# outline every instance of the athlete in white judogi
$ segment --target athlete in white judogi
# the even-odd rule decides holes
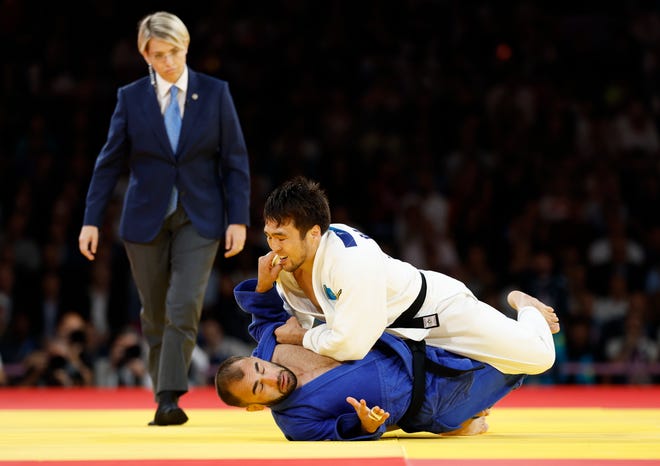
[[[356,229],[344,224],[330,224],[330,211],[327,198],[316,182],[298,176],[277,188],[269,195],[264,207],[265,235],[272,251],[259,259],[256,292],[266,292],[275,286],[287,310],[294,317],[275,331],[279,343],[299,344],[317,353],[340,361],[362,359],[384,331],[418,341],[424,339],[428,344],[490,364],[502,372],[510,374],[536,374],[544,372],[554,364],[555,354],[552,334],[559,331],[558,319],[552,308],[519,291],[512,291],[508,297],[509,304],[518,311],[517,320],[509,318],[486,303],[479,301],[462,282],[438,272],[423,270],[385,254],[374,240]]]

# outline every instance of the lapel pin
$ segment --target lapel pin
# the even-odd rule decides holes
[[[193,93],[192,95],[192,99],[195,100],[199,99],[197,98],[199,97],[197,93]]]

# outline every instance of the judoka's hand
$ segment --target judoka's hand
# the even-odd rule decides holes
[[[302,346],[304,336],[307,330],[302,328],[296,317],[293,316],[289,318],[285,324],[277,328],[274,332],[277,342],[281,344],[292,344]]]
[[[258,271],[257,284],[255,290],[257,292],[264,293],[268,291],[273,287],[273,283],[276,281],[279,274],[282,269],[282,267],[279,262],[279,257],[272,251],[265,255],[258,258]]]
[[[346,400],[355,410],[361,422],[363,430],[368,433],[373,433],[390,417],[390,413],[377,406],[372,407],[371,409],[367,406],[366,402],[363,398],[358,402],[355,398],[348,396]]]

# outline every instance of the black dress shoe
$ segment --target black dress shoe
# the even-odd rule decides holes
[[[178,406],[178,396],[173,392],[169,391],[165,391],[159,394],[159,402],[154,419],[148,424],[161,426],[170,425],[180,425],[187,422],[188,418],[184,411]]]
[[[188,418],[184,411],[175,403],[164,403],[159,405],[154,418],[148,425],[157,425],[161,426],[172,425],[180,425],[187,422]]]

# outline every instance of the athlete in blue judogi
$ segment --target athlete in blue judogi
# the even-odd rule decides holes
[[[241,308],[253,316],[248,330],[258,343],[252,357],[232,358],[221,365],[216,376],[216,386],[219,395],[227,404],[245,407],[251,412],[269,407],[278,426],[288,440],[358,440],[379,439],[387,430],[399,428],[407,432],[448,432],[481,433],[486,427],[480,415],[508,393],[522,384],[525,374],[507,375],[486,364],[450,353],[440,348],[407,343],[399,337],[385,333],[363,359],[343,362],[319,355],[299,345],[278,344],[273,332],[291,317],[286,311],[275,289],[262,293],[255,292],[256,280],[245,280],[235,288],[235,296]],[[415,380],[415,364],[424,363],[423,371]],[[474,416],[483,423],[475,428],[468,427]],[[421,351],[421,358],[415,359],[412,351]]]

